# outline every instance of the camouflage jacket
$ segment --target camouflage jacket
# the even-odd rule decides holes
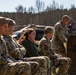
[[[7,48],[6,43],[1,36],[0,41],[0,65],[3,65],[10,62],[17,61],[11,57],[8,53],[8,52]]]
[[[51,41],[46,38],[48,37],[44,36],[39,42],[39,51],[41,55],[47,56],[51,59],[57,58],[56,57],[56,56],[54,52],[51,48]]]
[[[17,44],[17,40],[16,40],[10,36],[8,36],[4,35],[3,37],[6,42],[9,54],[14,58],[17,59],[22,59],[23,57],[26,53],[26,51],[24,47],[18,43]]]
[[[66,26],[62,26],[60,21],[57,23],[56,24],[54,27],[54,32],[52,40],[52,49],[55,50],[62,50],[60,49],[65,50],[63,43],[66,43],[67,42],[67,38],[68,34],[67,27]]]

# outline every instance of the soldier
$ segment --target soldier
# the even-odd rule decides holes
[[[60,21],[55,24],[54,28],[54,32],[51,45],[52,45],[52,48],[55,52],[64,56],[67,56],[67,48],[66,47],[68,34],[67,26],[70,22],[71,18],[67,15],[64,15]]]
[[[25,55],[26,51],[25,48],[18,43],[17,40],[16,40],[13,38],[11,36],[13,32],[13,28],[15,24],[16,24],[14,20],[10,19],[8,19],[9,23],[8,24],[8,28],[7,26],[6,31],[4,35],[3,34],[4,37],[3,38],[6,42],[9,54],[15,59],[18,60],[22,60],[24,55]],[[31,64],[31,75],[38,75],[39,73],[39,64],[37,62],[33,61],[29,62],[31,61],[28,62]],[[34,68],[35,68],[35,69],[34,70]]]
[[[48,56],[52,62],[52,66],[59,67],[58,75],[66,75],[68,71],[70,64],[70,60],[71,62],[70,58],[66,57],[64,57],[61,55],[56,54],[51,48],[51,43],[50,39],[52,38],[53,31],[53,27],[49,26],[47,26],[44,30],[44,34],[43,38],[39,41],[39,46],[40,54],[43,55]],[[54,72],[54,74],[55,74],[55,73]]]
[[[0,72],[1,75],[31,75],[31,67],[29,63],[27,62],[21,62],[14,59],[8,54],[8,51],[6,46],[6,42],[4,41],[2,36],[1,35],[3,35],[4,34],[6,29],[7,29],[8,25],[8,20],[4,17],[0,17]]]

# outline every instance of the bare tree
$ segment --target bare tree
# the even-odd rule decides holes
[[[63,10],[64,8],[64,6],[62,5],[60,5],[60,9]]]
[[[45,10],[47,13],[50,9],[50,7],[48,5]]]
[[[16,12],[19,12],[23,13],[23,7],[24,6],[20,5],[15,8],[16,10]]]
[[[24,7],[24,12],[26,12],[26,7]]]
[[[54,1],[56,0],[53,0],[51,6],[50,4],[50,9],[53,10],[55,10],[59,8],[59,6],[57,2]]]
[[[43,10],[45,6],[45,3],[39,0],[36,0],[36,7],[39,14],[42,10],[43,12],[42,8]]]
[[[42,11],[46,10],[45,9],[45,2],[42,2]]]
[[[28,8],[28,12],[35,13],[35,10],[32,6]]]
[[[73,3],[71,6],[71,9],[75,9],[75,5]]]
[[[38,24],[40,24],[40,13],[44,10],[45,4],[45,3],[39,0],[36,0],[36,6],[38,13]]]

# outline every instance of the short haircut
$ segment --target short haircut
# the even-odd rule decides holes
[[[8,22],[8,26],[12,26],[16,25],[16,22],[12,19],[8,18],[9,24]]]
[[[71,19],[68,15],[64,15],[62,18],[62,20],[66,19],[67,20],[71,20]]]
[[[53,33],[53,27],[51,26],[47,26],[46,28],[45,26],[44,33],[44,34],[51,33]]]
[[[6,17],[1,17],[0,15],[0,25],[1,25],[5,24],[9,22]]]

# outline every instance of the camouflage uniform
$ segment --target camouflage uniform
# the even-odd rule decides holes
[[[36,57],[31,57],[27,58],[27,61],[35,61],[39,63],[40,67],[40,75],[50,75],[50,69],[49,71],[50,67],[50,59],[46,56],[40,56]]]
[[[70,65],[70,60],[71,62],[70,58],[66,57],[59,57],[59,55],[56,55],[52,49],[51,48],[51,41],[46,38],[46,36],[45,36],[40,40],[39,45],[40,54],[43,55],[48,56],[50,59],[50,61],[51,59],[53,64],[52,65],[56,67],[59,67],[59,72],[57,72],[61,75],[65,75],[66,74],[68,70]]]
[[[3,35],[5,36],[3,37],[6,42],[9,54],[15,59],[20,60],[22,60],[24,55],[26,54],[26,51],[24,47],[17,43],[15,39],[10,36]],[[30,61],[32,62],[28,61],[26,62],[29,62],[31,65],[31,75],[38,75],[39,73],[39,64],[36,62]]]
[[[63,43],[67,43],[67,38],[68,34],[67,27],[60,24],[62,23],[60,21],[57,23],[56,24],[54,27],[54,32],[51,45],[52,45],[52,48],[55,52],[64,56],[66,56],[66,50]]]
[[[14,59],[9,55],[7,51],[8,51],[6,45],[5,41],[1,38],[0,39],[0,74],[3,75],[31,75],[31,68],[29,63],[27,62],[19,62]]]
[[[17,40],[13,38],[12,37],[7,35],[3,35],[3,38],[6,42],[9,54],[14,58],[17,59],[22,59],[23,57],[26,53],[26,52],[25,48],[18,43],[17,44]]]

